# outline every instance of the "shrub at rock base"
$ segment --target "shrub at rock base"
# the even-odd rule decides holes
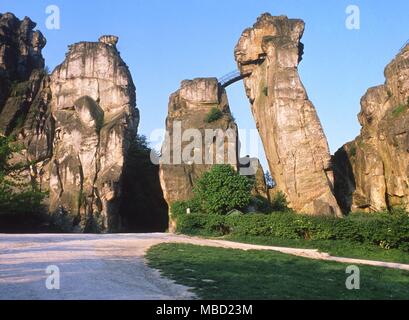
[[[385,249],[391,249],[395,248],[409,252],[409,215],[405,213],[388,214],[390,213],[366,214],[353,214],[344,219],[298,215],[291,213],[274,213],[270,215],[255,214],[240,216],[214,216],[193,214],[189,215],[179,215],[178,220],[177,232],[192,235],[217,236],[231,235],[238,236],[258,236],[287,239],[328,240],[347,240],[353,242],[377,245]]]
[[[31,226],[34,230],[36,226],[46,222],[46,216],[44,212],[43,201],[47,194],[37,189],[36,185],[26,182],[14,181],[7,176],[15,170],[17,178],[20,170],[30,166],[26,163],[19,163],[11,167],[8,162],[11,157],[13,152],[19,151],[19,146],[13,143],[13,137],[0,137],[0,232],[7,232],[12,231],[20,225],[22,229],[31,231]]]
[[[194,189],[195,196],[192,203],[201,208],[202,212],[209,214],[219,214],[224,215],[235,209],[240,210],[246,208],[250,203],[252,199],[251,191],[252,185],[247,177],[242,176],[229,165],[216,165],[209,171],[204,173],[202,177],[197,182]]]
[[[209,172],[205,172],[201,178],[196,183],[194,190],[194,198],[188,201],[182,201],[176,202],[171,205],[171,213],[173,218],[176,219],[180,216],[185,215],[189,209],[191,213],[202,213],[210,215],[225,215],[234,210],[240,210],[244,209],[250,204],[253,199],[251,194],[252,184],[250,180],[246,177],[242,176],[229,165],[215,165]]]

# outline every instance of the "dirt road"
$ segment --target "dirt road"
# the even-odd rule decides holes
[[[218,240],[210,240],[167,234],[125,234],[103,235],[6,235],[0,234],[0,300],[20,299],[27,300],[35,299],[48,300],[62,300],[66,299],[83,300],[115,300],[119,299],[130,300],[178,300],[195,298],[188,288],[175,284],[147,266],[144,259],[145,252],[154,245],[162,243],[189,243],[199,245],[246,250],[270,250],[312,259],[332,261],[353,264],[363,264],[405,270],[409,270],[409,265],[333,257],[315,250],[284,248],[249,245]],[[60,278],[59,289],[50,290],[46,285],[47,281],[56,277],[56,270],[59,270]],[[59,267],[51,270],[52,274],[47,274],[46,269],[51,266]],[[56,286],[55,280],[52,284]]]

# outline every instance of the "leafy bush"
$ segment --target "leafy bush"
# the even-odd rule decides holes
[[[289,207],[289,202],[288,202],[285,194],[281,191],[278,191],[274,196],[272,200],[271,198],[271,211],[276,212],[282,212],[291,211],[291,209]]]
[[[252,185],[247,177],[242,176],[229,165],[216,165],[209,171],[203,174],[203,176],[197,182],[194,188],[194,192],[195,196],[193,202],[200,207],[201,211],[208,214],[224,215],[235,209],[241,210],[247,207],[250,203],[252,199],[251,193]]]
[[[230,233],[231,231],[226,223],[226,217],[218,215],[204,215],[193,214],[189,215],[182,215],[178,217],[177,232],[184,234],[192,235],[213,236],[222,236]]]
[[[40,212],[42,207],[42,202],[45,196],[46,195],[35,188],[26,187],[26,189],[19,192],[14,192],[12,188],[8,183],[2,182],[0,185],[0,214],[28,214],[32,213],[35,214]]]
[[[38,190],[36,186],[28,183],[16,183],[7,178],[7,175],[14,170],[24,167],[24,164],[18,164],[12,167],[7,163],[12,153],[19,148],[12,145],[12,138],[0,137],[0,214],[11,215],[38,213],[42,211],[42,202],[46,194]]]
[[[174,202],[171,206],[170,210],[172,217],[177,218],[183,215],[187,215],[187,211],[189,208],[191,213],[196,213],[196,214],[201,212],[200,204],[195,200],[197,199],[193,199],[189,201],[180,201]]]
[[[259,195],[255,197],[252,200],[250,207],[251,207],[256,210],[255,212],[267,214],[271,213],[273,210],[272,206],[270,201],[262,196]]]
[[[8,165],[8,161],[10,156],[13,151],[13,149],[11,145],[11,138],[0,137],[0,180],[6,173],[6,171],[10,169]]]
[[[187,215],[181,216],[178,221],[177,232],[194,235],[219,236],[223,235],[246,236],[257,236],[286,239],[329,240],[347,240],[352,242],[376,245],[386,249],[391,249],[395,248],[409,252],[409,214],[402,213],[353,214],[344,219],[298,215],[291,213],[274,213],[270,215],[263,215],[259,214],[239,216],[229,216]]]
[[[210,123],[215,122],[222,118],[223,116],[223,112],[217,108],[215,107],[213,107],[208,114],[207,114],[205,119],[206,123]]]

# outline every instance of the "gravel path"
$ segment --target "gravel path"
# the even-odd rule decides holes
[[[363,264],[405,270],[409,270],[408,265],[332,257],[314,250],[270,247],[244,244],[217,240],[208,240],[168,234],[126,234],[104,235],[4,235],[0,234],[0,300],[9,299],[28,299],[57,300],[63,299],[86,300],[114,300],[118,299],[139,300],[181,300],[194,298],[187,287],[177,285],[173,282],[160,276],[158,272],[146,266],[144,258],[145,253],[151,246],[162,243],[189,243],[199,245],[246,250],[270,250],[303,257],[320,260],[336,261],[351,264]],[[60,271],[60,290],[48,290],[45,285],[47,277],[46,270],[49,265],[56,265]]]

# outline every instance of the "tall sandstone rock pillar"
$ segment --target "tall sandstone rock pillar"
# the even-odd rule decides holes
[[[52,216],[49,221],[59,229],[69,232],[140,232],[163,231],[167,228],[168,212],[159,183],[159,168],[148,162],[150,155],[142,140],[136,137],[139,116],[136,108],[135,87],[127,67],[116,48],[118,40],[116,36],[102,36],[98,42],[81,42],[71,46],[64,62],[49,76],[42,53],[46,40],[40,31],[36,31],[36,24],[27,17],[21,20],[11,13],[0,14],[0,136],[16,137],[17,150],[8,161],[14,168],[6,178],[22,191],[32,186],[49,193],[42,206],[36,209]],[[40,220],[42,231],[47,225]]]
[[[197,79],[183,81],[180,89],[170,96],[168,115],[166,123],[167,134],[162,149],[162,154],[160,168],[160,177],[165,199],[170,207],[174,202],[189,200],[193,195],[194,182],[199,178],[215,164],[230,164],[234,167],[238,168],[238,128],[231,114],[226,92],[220,85],[216,78],[199,78]],[[208,122],[207,117],[213,110],[218,110],[222,113],[214,121]],[[172,220],[169,227],[173,231],[175,226]]]
[[[336,179],[335,184],[337,197],[344,211],[360,211],[364,210],[370,212],[379,211],[396,207],[402,207],[409,211],[409,45],[406,45],[391,63],[386,67],[385,72],[386,81],[384,85],[370,88],[361,100],[362,109],[358,117],[362,127],[361,134],[354,141],[347,144],[334,155]]]
[[[264,14],[258,18],[254,26],[244,31],[235,49],[235,56],[240,70],[244,78],[245,89],[251,103],[254,117],[263,142],[271,173],[277,184],[277,188],[286,194],[292,208],[298,212],[310,214],[332,215],[341,216],[342,214],[333,193],[333,173],[331,167],[331,158],[328,144],[319,119],[313,105],[309,100],[305,89],[298,74],[298,65],[301,60],[303,51],[303,45],[300,41],[303,34],[305,25],[302,20],[288,18],[284,16],[274,17],[269,14]]]
[[[78,231],[90,229],[92,224],[101,231],[119,231],[121,222],[119,212],[122,184],[122,176],[130,139],[135,136],[139,118],[136,106],[135,88],[128,68],[121,58],[116,48],[118,38],[113,36],[104,36],[97,42],[81,42],[71,46],[65,60],[51,75],[51,86],[52,96],[51,107],[55,125],[54,153],[52,158],[50,178],[50,211],[60,213],[69,220],[69,225],[74,225]]]

